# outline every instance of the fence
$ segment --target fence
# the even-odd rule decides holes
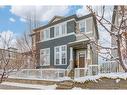
[[[113,61],[109,61],[102,64],[98,65],[88,65],[88,67],[86,68],[75,68],[75,78],[80,77],[88,76],[92,76],[105,73],[115,73],[119,72],[119,66],[117,62]]]
[[[30,78],[45,79],[58,79],[66,77],[69,73],[71,69],[70,68],[68,69],[55,69],[57,68],[52,69],[46,68],[48,69],[24,69],[20,71],[15,74],[11,75],[11,76],[15,77],[26,78]],[[92,76],[104,73],[117,73],[118,71],[118,64],[116,62],[110,61],[99,65],[88,65],[87,68],[75,68],[74,71],[74,76],[75,78],[87,76]]]
[[[13,77],[26,78],[31,78],[44,79],[57,79],[65,77],[65,71],[67,70],[63,69],[22,69],[22,70],[13,75],[10,76]]]
[[[88,65],[88,67],[86,68],[75,68],[75,78],[79,77],[90,76],[96,75],[100,73],[100,65]]]

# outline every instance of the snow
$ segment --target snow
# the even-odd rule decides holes
[[[41,80],[54,81],[60,81],[69,80],[73,80],[69,77],[63,77],[56,79],[46,79],[40,78],[28,77],[21,77],[9,76],[9,78],[19,79],[23,79],[34,80]]]
[[[23,87],[30,88],[41,89],[45,90],[50,89],[56,89],[57,85],[42,85],[28,84],[21,83],[9,82],[4,82],[1,84],[6,85],[12,86]]]
[[[116,79],[116,83],[119,83],[120,81],[120,79]]]
[[[97,80],[99,79],[100,81],[100,78],[107,77],[105,78],[118,79],[122,79],[126,80],[127,78],[127,73],[124,73],[121,72],[117,73],[110,73],[104,74],[100,74],[93,76],[87,76],[73,79],[78,82],[83,82],[88,81],[99,82]],[[117,81],[118,83],[118,80]]]
[[[82,90],[82,88],[77,87],[73,87],[75,88],[72,88],[72,90]]]

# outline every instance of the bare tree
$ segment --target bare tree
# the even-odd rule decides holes
[[[25,54],[26,57],[26,54],[28,58],[29,57],[31,61],[30,61],[31,63],[29,64],[33,65],[34,68],[38,67],[36,66],[37,64],[38,51],[36,45],[35,45],[39,38],[36,37],[38,37],[37,32],[35,35],[34,33],[33,30],[34,29],[40,26],[41,22],[40,23],[40,19],[38,19],[36,10],[36,6],[35,6],[34,10],[31,14],[31,12],[26,14],[26,17],[23,18],[25,19],[27,23],[26,26],[27,26],[26,30],[21,37],[17,38],[17,47],[20,51],[21,52]],[[34,36],[31,37],[30,35],[33,35],[34,34]]]
[[[13,43],[12,44],[13,36],[11,34],[9,35],[6,33],[5,35],[0,37],[0,42],[2,46],[0,50],[0,70],[1,68],[0,73],[0,83],[2,83],[4,79],[9,78],[7,77],[15,71],[16,72],[23,67],[23,63],[24,64],[22,59],[20,58],[22,58],[22,54],[17,52],[16,49],[13,48],[13,50],[11,47]]]
[[[83,34],[85,36],[89,39],[90,43],[91,43],[97,46],[98,48],[98,52],[101,57],[107,60],[113,60],[117,62],[123,69],[126,73],[127,71],[127,67],[124,61],[124,57],[125,58],[127,54],[126,50],[127,52],[127,44],[126,46],[127,38],[127,17],[126,19],[127,15],[127,7],[123,6],[115,6],[113,12],[113,14],[118,15],[118,24],[114,23],[112,20],[106,19],[104,15],[105,15],[105,6],[102,6],[102,11],[101,15],[97,14],[92,7],[93,6],[87,6],[87,10],[88,9],[90,13],[92,13],[98,24],[100,24],[100,26],[104,28],[105,31],[102,32],[106,32],[110,34],[112,38],[115,42],[115,47],[105,46],[102,45],[97,43],[97,42],[89,38],[87,35]],[[99,50],[103,49],[107,51],[104,53],[111,57],[103,56],[100,54],[105,54]],[[117,53],[117,56],[116,57],[111,54],[111,50],[112,52],[114,49]],[[110,26],[111,28],[106,27],[106,25]],[[124,50],[124,54],[123,52]]]

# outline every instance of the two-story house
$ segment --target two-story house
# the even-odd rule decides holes
[[[66,17],[56,16],[49,21],[49,23],[43,26],[37,28],[33,30],[32,36],[33,44],[33,49],[37,51],[36,53],[37,55],[37,68],[61,68],[65,69],[69,67],[70,65],[70,68],[84,68],[91,64],[98,64],[98,57],[97,48],[95,44],[90,43],[90,39],[95,40],[93,41],[98,42],[99,37],[98,32],[96,21],[93,15],[91,14],[90,14],[83,16],[79,17],[75,15],[73,15]]]

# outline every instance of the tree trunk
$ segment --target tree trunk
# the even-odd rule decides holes
[[[118,48],[117,47],[118,57],[119,63],[122,67],[125,72],[127,72],[127,69],[124,64],[122,58],[121,50],[120,43],[120,37],[118,36],[117,40],[116,40]]]

